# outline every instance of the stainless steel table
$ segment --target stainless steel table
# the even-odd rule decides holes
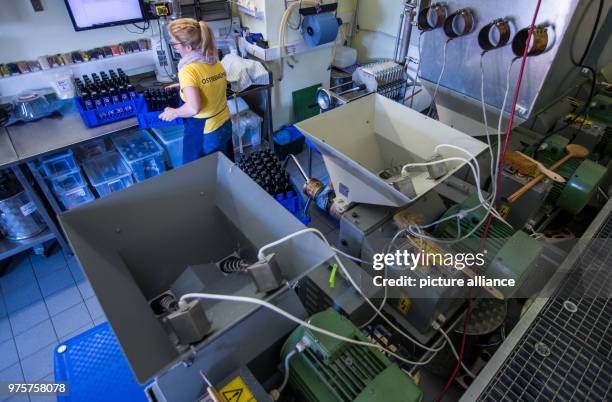
[[[0,127],[0,168],[6,167],[18,161],[19,159],[6,129]]]
[[[50,117],[26,124],[21,124],[8,127],[8,132],[20,161],[24,162],[30,159],[40,157],[46,154],[58,151],[65,148],[126,129],[138,126],[136,118],[130,118],[94,128],[87,128],[78,114],[59,117]]]

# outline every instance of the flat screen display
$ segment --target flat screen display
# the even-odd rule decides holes
[[[140,0],[65,0],[66,5],[72,21],[75,30],[77,31],[100,28],[111,26],[144,21],[143,8]]]

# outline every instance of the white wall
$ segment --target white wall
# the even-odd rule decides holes
[[[42,0],[44,11],[40,12],[35,12],[29,0],[0,0],[0,63],[12,62],[24,60],[36,60],[39,56],[51,54],[63,53],[75,50],[86,50],[99,46],[112,44],[151,36],[150,30],[143,35],[129,33],[125,26],[112,27],[86,31],[76,32],[73,27],[67,9],[63,0]],[[130,30],[135,31],[134,26],[129,26]],[[151,25],[156,27],[156,23]]]

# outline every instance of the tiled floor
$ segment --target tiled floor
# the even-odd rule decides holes
[[[78,263],[73,256],[67,256],[58,247],[47,257],[38,256],[27,252],[13,257],[8,267],[0,279],[0,381],[53,381],[53,350],[59,343],[105,321],[105,317],[95,296]],[[23,396],[0,400],[21,401],[50,401],[56,399],[48,396]]]

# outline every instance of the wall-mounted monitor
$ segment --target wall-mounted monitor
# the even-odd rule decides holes
[[[66,4],[69,14],[75,30],[78,31],[101,28],[110,26],[126,24],[145,21],[145,17],[141,0],[64,0]]]

